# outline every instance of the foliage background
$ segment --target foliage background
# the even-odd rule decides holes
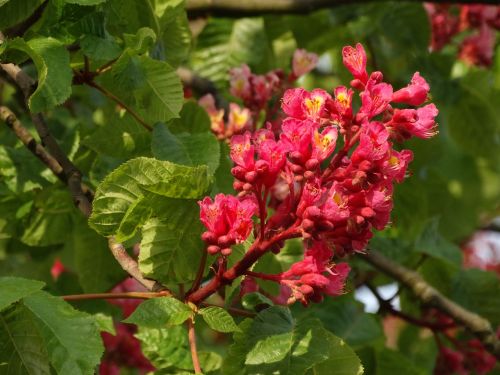
[[[104,192],[119,193],[120,186],[127,189],[123,202],[110,208],[105,195],[95,201],[90,226],[75,208],[67,188],[26,149],[6,126],[0,127],[0,276],[17,276],[45,282],[45,292],[35,292],[42,284],[28,284],[21,304],[2,311],[2,319],[16,328],[20,318],[39,325],[40,316],[68,313],[72,322],[47,322],[68,336],[75,327],[95,329],[84,336],[79,332],[58,341],[69,360],[50,359],[50,368],[58,373],[90,373],[99,360],[103,344],[89,341],[98,329],[90,316],[76,311],[51,295],[107,292],[126,276],[107,248],[105,235],[115,235],[132,250],[133,244],[141,241],[141,272],[173,287],[193,280],[200,248],[197,200],[205,193],[212,178],[211,193],[232,191],[227,148],[210,134],[208,116],[192,101],[184,101],[181,82],[175,71],[180,65],[214,82],[222,95],[228,98],[228,69],[246,63],[258,74],[278,67],[288,71],[293,50],[303,48],[322,55],[317,69],[299,82],[305,87],[330,89],[351,79],[341,63],[341,47],[359,42],[368,47],[371,69],[383,71],[387,81],[400,88],[406,85],[414,71],[419,71],[430,83],[433,100],[439,109],[439,136],[427,141],[415,140],[409,143],[415,154],[411,178],[397,188],[391,228],[377,234],[370,246],[421,274],[429,283],[461,305],[488,318],[495,328],[500,322],[499,278],[491,272],[463,268],[462,243],[499,214],[500,188],[500,53],[490,69],[471,67],[456,59],[456,46],[451,45],[439,52],[429,52],[430,26],[422,4],[391,2],[345,5],[301,15],[265,15],[251,18],[197,17],[189,21],[182,0],[43,1],[28,1],[0,0],[0,28],[9,39],[0,46],[1,62],[18,62],[32,77],[38,77],[38,88],[28,102],[31,112],[44,112],[52,134],[82,173],[85,183]],[[400,324],[396,341],[387,346],[382,314],[368,314],[353,297],[353,291],[368,279],[375,287],[394,282],[353,256],[349,294],[309,307],[293,306],[293,317],[313,316],[356,351],[367,374],[432,373],[437,353],[435,341],[416,327]],[[139,335],[145,355],[166,373],[179,364],[166,361],[171,355],[163,345],[175,334],[140,328]],[[92,72],[110,62],[114,63],[94,80],[103,89],[114,94],[154,130],[149,131],[97,89],[74,78],[84,67],[84,54]],[[4,79],[0,83],[0,104],[9,106],[30,131],[36,134],[25,106],[14,86]],[[213,353],[215,363],[225,356],[231,336],[215,333],[199,320],[200,348]],[[277,257],[264,257],[257,266],[260,271],[281,271],[300,254],[293,242]],[[102,300],[73,303],[80,311],[122,319],[120,310]],[[400,290],[402,310],[419,316],[420,305],[405,289]],[[209,167],[182,170],[138,156],[192,166],[204,164]],[[166,173],[172,181],[183,177],[189,188],[160,184]],[[67,270],[55,279],[49,271],[57,258]],[[37,11],[37,20],[24,29],[17,26]],[[44,298],[52,301],[54,312],[44,311]],[[39,357],[56,355],[40,346]],[[247,300],[244,305],[252,309],[256,301]],[[107,175],[120,165],[119,172]],[[0,373],[4,359],[0,353]],[[223,366],[223,373],[234,373]]]

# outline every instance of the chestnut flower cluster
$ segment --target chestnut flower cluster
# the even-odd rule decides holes
[[[500,6],[496,5],[484,5],[480,4],[458,5],[425,3],[425,8],[428,14],[432,28],[432,35],[431,48],[436,51],[441,50],[443,47],[451,42],[453,37],[460,33],[472,31],[472,33],[460,41],[458,57],[462,60],[471,65],[488,66],[492,65],[496,36],[496,30],[500,30]]]
[[[395,150],[393,141],[401,142],[412,137],[429,138],[437,133],[435,119],[438,111],[434,104],[424,104],[428,99],[429,86],[424,78],[417,72],[406,87],[396,90],[384,81],[381,71],[367,72],[367,57],[361,43],[354,47],[348,46],[342,50],[343,63],[353,76],[350,87],[340,86],[333,90],[333,95],[321,89],[307,91],[301,88],[291,88],[284,92],[281,104],[284,117],[277,132],[270,124],[255,131],[236,135],[231,138],[231,158],[235,165],[232,169],[237,196],[219,194],[213,199],[206,197],[200,204],[200,217],[207,230],[203,235],[209,254],[221,254],[223,258],[231,253],[231,245],[245,241],[253,230],[255,238],[249,259],[253,262],[240,266],[247,279],[256,277],[275,281],[281,285],[282,294],[279,299],[289,304],[299,300],[304,304],[321,301],[325,295],[335,296],[342,293],[349,267],[346,263],[335,263],[331,260],[364,249],[374,230],[383,230],[388,223],[393,205],[393,184],[403,182],[413,156],[410,150]],[[256,251],[268,251],[279,252],[285,240],[292,237],[302,237],[305,249],[304,258],[282,273],[273,275],[255,273],[249,269],[262,253],[254,257]],[[244,82],[251,82],[252,90],[260,90],[250,80],[234,85],[242,92],[248,89]],[[355,93],[359,94],[360,106],[356,112],[353,105]],[[269,92],[263,88],[257,102]],[[254,224],[253,216],[258,216],[258,224]]]
[[[218,139],[230,139],[232,135],[241,134],[247,131],[253,131],[261,111],[266,111],[266,120],[279,121],[276,117],[276,113],[279,108],[279,102],[276,97],[281,96],[285,89],[302,76],[308,73],[316,66],[318,59],[317,55],[301,49],[297,49],[292,57],[291,72],[287,75],[279,68],[262,75],[253,74],[247,65],[231,69],[229,73],[230,77],[230,93],[242,101],[243,106],[233,103],[229,103],[229,111],[225,119],[225,110],[216,108],[214,96],[208,94],[199,99],[199,103],[207,112],[211,121],[211,128]]]

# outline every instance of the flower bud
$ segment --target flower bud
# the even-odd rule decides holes
[[[209,231],[205,231],[202,235],[201,237],[203,241],[209,243],[209,244],[213,244],[215,243],[217,239],[215,234],[214,233]]]
[[[221,254],[224,256],[229,256],[231,254],[232,250],[231,248],[227,247],[228,248],[224,248],[221,250]]]
[[[315,177],[315,172],[313,172],[309,170],[304,173],[304,178],[307,180],[309,180]]]
[[[306,231],[308,232],[315,228],[315,224],[312,220],[308,219],[304,219],[302,222],[302,228]]]
[[[220,248],[219,247],[215,245],[212,245],[207,247],[207,252],[211,255],[216,255],[220,250]]]
[[[319,166],[319,163],[318,159],[309,159],[305,164],[306,169],[311,171],[315,171]]]
[[[245,183],[243,186],[243,190],[247,191],[251,191],[253,187],[253,185],[249,183]]]
[[[299,165],[295,164],[292,164],[291,167],[292,171],[297,174],[303,174],[304,172],[304,168]]]
[[[362,216],[366,218],[370,218],[374,216],[375,216],[375,211],[370,207],[363,207],[360,212]]]
[[[305,211],[304,216],[313,220],[316,219],[320,218],[322,216],[321,211],[318,206],[309,206]]]
[[[383,76],[382,72],[378,71],[373,71],[370,76],[370,80],[374,80],[377,84],[378,83],[382,82],[383,78]]]
[[[222,248],[224,248],[230,246],[234,241],[231,237],[227,235],[222,235],[224,236],[219,237],[217,241],[217,244]]]
[[[363,90],[365,85],[358,79],[353,79],[352,81],[351,79],[350,85],[354,88],[358,90]]]
[[[233,185],[234,190],[238,191],[242,190],[245,183],[241,181],[235,181],[234,180]]]
[[[247,172],[244,176],[245,180],[250,183],[254,183],[257,177],[258,177],[257,172],[253,171],[249,172]]]
[[[300,292],[305,295],[307,295],[313,293],[314,289],[309,285],[305,284],[299,287]]]
[[[242,167],[236,166],[231,169],[231,172],[233,176],[241,180],[243,180],[245,175],[245,171]]]

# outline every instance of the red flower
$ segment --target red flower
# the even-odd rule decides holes
[[[427,98],[430,88],[428,84],[424,78],[420,76],[419,72],[416,72],[413,76],[409,85],[406,87],[395,92],[392,97],[393,102],[409,104],[409,105],[418,106],[424,103]]]
[[[209,253],[216,253],[223,249],[226,256],[230,253],[230,246],[234,244],[243,242],[249,235],[253,226],[252,217],[256,213],[257,207],[254,201],[250,199],[246,199],[240,200],[232,195],[217,194],[214,201],[208,196],[199,202],[200,208],[200,219],[207,229],[202,238],[210,245],[208,249]]]
[[[364,84],[366,84],[368,77],[366,69],[367,59],[365,51],[363,47],[360,43],[357,43],[355,48],[350,46],[346,46],[342,49],[343,63],[346,67],[356,79],[360,81]]]
[[[301,88],[296,88],[285,91],[282,102],[282,110],[289,116],[298,119],[310,119],[314,121],[319,121],[320,118],[325,117],[325,108],[328,101],[332,100],[331,96],[325,91],[321,89],[316,89],[311,92],[309,92]]]
[[[369,120],[389,108],[389,103],[391,102],[393,94],[393,90],[392,86],[386,83],[377,83],[371,78],[366,85],[365,90],[360,94],[362,103],[362,105],[357,116],[357,121],[362,122],[365,120]]]
[[[312,158],[316,159],[321,162],[330,156],[333,152],[335,150],[337,137],[337,128],[331,126],[325,127],[321,133],[316,129],[313,135],[312,150]]]
[[[316,65],[318,61],[318,57],[315,53],[310,53],[303,49],[296,49],[293,55],[292,64],[292,72],[294,77],[300,77],[306,74],[312,70]]]
[[[230,155],[232,160],[239,166],[247,170],[254,170],[255,161],[254,159],[255,149],[251,142],[251,137],[250,132],[247,132],[243,135],[236,135],[231,138],[231,148]]]
[[[412,136],[414,136],[425,139],[433,136],[437,134],[435,118],[438,114],[438,110],[434,104],[429,104],[425,106],[417,109],[401,109],[403,110],[396,109],[391,120],[386,124],[392,132],[396,139],[403,140],[408,139]]]

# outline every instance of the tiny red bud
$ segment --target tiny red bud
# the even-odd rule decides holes
[[[321,211],[319,207],[315,206],[310,206],[305,210],[305,214],[304,216],[313,220],[321,217]]]
[[[296,164],[292,164],[291,167],[292,171],[297,174],[303,174],[304,172],[304,168]]]
[[[350,85],[354,88],[359,90],[363,90],[365,85],[358,79],[353,79],[355,80],[351,80]]]
[[[370,207],[365,207],[361,209],[361,215],[366,218],[370,218],[374,216],[375,216],[375,211]]]
[[[315,177],[315,172],[309,171],[309,170],[304,173],[304,178],[307,180],[309,180]]]
[[[382,82],[383,78],[383,76],[382,72],[379,71],[375,71],[371,73],[370,78],[370,79],[375,81],[377,83]]]
[[[289,156],[292,161],[292,162],[297,163],[301,163],[302,159],[302,154],[298,151],[293,151]]]
[[[333,223],[327,220],[321,220],[321,221],[317,223],[317,228],[321,230],[326,230],[324,231],[332,230],[334,227]]]
[[[220,237],[219,237],[217,241],[217,244],[222,248],[228,247],[228,246],[232,245],[234,241],[230,236],[224,235]]]
[[[249,183],[245,183],[243,186],[243,190],[247,191],[251,191],[253,187],[253,185]]]
[[[302,227],[305,231],[309,232],[310,231],[315,227],[315,223],[312,220],[308,219],[304,219],[302,222]]]
[[[219,247],[215,245],[210,245],[212,246],[208,246],[207,251],[210,255],[216,255],[220,250],[220,248]]]
[[[315,171],[319,166],[319,160],[315,159],[309,159],[305,164],[306,169],[311,171]]]
[[[213,244],[215,243],[217,239],[214,233],[209,231],[207,231],[203,233],[201,237],[203,241],[209,243],[209,244]]]
[[[258,177],[257,172],[253,171],[249,172],[247,172],[244,177],[247,182],[251,183],[255,182],[256,178]]]
[[[305,295],[311,294],[314,290],[310,285],[309,285],[303,284],[305,285],[301,285],[300,288],[299,287],[301,293]]]
[[[228,248],[224,248],[221,250],[221,254],[225,256],[229,256],[230,255],[232,251],[231,248],[227,247]]]
[[[233,184],[233,188],[237,191],[242,190],[245,183],[241,181],[234,181]]]
[[[231,168],[231,172],[233,176],[241,180],[243,180],[245,175],[245,170],[242,168],[238,166]]]

